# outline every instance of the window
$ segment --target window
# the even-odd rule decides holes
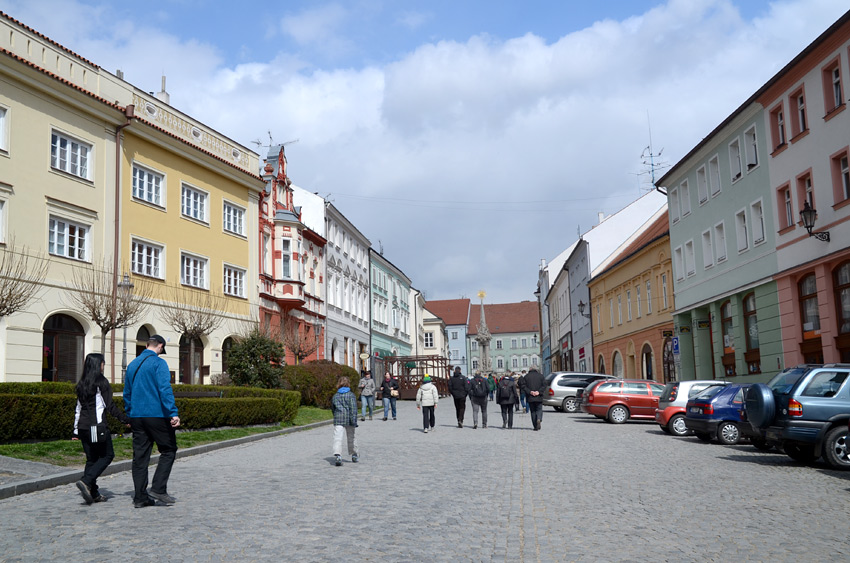
[[[687,276],[691,276],[695,274],[695,258],[693,241],[691,240],[686,242],[684,249],[685,257],[685,265],[687,273]]]
[[[797,177],[797,192],[798,200],[802,203],[807,201],[812,208],[815,208],[811,170],[810,168],[807,172]]]
[[[458,338],[458,332],[456,331],[452,331],[451,334],[451,339],[453,340],[457,340]]]
[[[517,347],[518,342],[516,338],[512,338],[511,341],[511,349],[516,349]]]
[[[425,332],[424,337],[424,344],[425,348],[434,348],[434,333],[432,332]]]
[[[723,342],[723,350],[724,354],[722,361],[727,376],[732,376],[736,375],[735,364],[735,353],[733,325],[731,301],[726,300],[721,306],[720,312],[721,320],[721,327]]]
[[[478,347],[478,343],[476,340],[472,340],[471,343],[471,350],[473,351],[477,351]]]
[[[765,238],[765,230],[764,215],[762,201],[760,200],[752,203],[750,207],[752,222],[753,240],[753,244],[757,245],[764,242]]]
[[[647,302],[647,313],[650,314],[652,313],[652,301],[651,282],[647,280],[646,284]]]
[[[618,325],[621,325],[623,321],[622,310],[622,295],[618,293],[617,298],[617,305],[618,321]]]
[[[669,192],[670,202],[669,207],[670,211],[671,221],[674,223],[678,222],[680,216],[680,212],[679,193],[678,188],[674,188]]]
[[[836,269],[834,275],[835,279],[834,283],[838,316],[839,334],[845,334],[850,333],[850,262],[845,262]]]
[[[0,107],[0,151],[8,151],[8,143],[7,118],[7,114],[8,110],[4,107]]]
[[[667,275],[662,273],[661,278],[662,288],[662,292],[663,308],[666,309],[668,308],[668,292]]]
[[[791,123],[792,139],[807,131],[808,125],[806,111],[805,96],[802,88],[790,96],[791,114]]]
[[[601,316],[601,305],[597,303],[596,308],[596,323],[597,331],[600,332],[602,331]]]
[[[801,394],[802,396],[826,398],[835,396],[847,378],[849,372],[845,371],[824,371],[816,374],[807,385]]]
[[[710,230],[702,232],[702,249],[704,270],[714,266],[714,256],[712,244],[711,231]]]
[[[637,317],[640,318],[641,316],[641,289],[640,285],[637,285],[635,289],[636,289],[636,297],[637,313]]]
[[[787,184],[777,189],[777,201],[780,229],[781,230],[793,227],[794,225],[794,219],[792,199],[790,186]]]
[[[527,338],[522,338],[521,341],[521,346],[523,349],[528,347],[527,342]]]
[[[528,358],[527,356],[523,356],[521,362],[523,368],[527,368],[528,366]]]
[[[89,227],[84,225],[77,224],[54,216],[50,216],[49,221],[49,253],[55,255],[82,261],[89,261],[89,256],[88,248],[89,244]]]
[[[244,221],[245,213],[245,209],[227,201],[223,201],[223,226],[224,230],[238,235],[245,236],[245,226]]]
[[[54,131],[52,132],[51,149],[51,167],[84,179],[89,179],[89,175],[90,169],[89,164],[91,149],[91,145]]]
[[[609,303],[608,301],[609,308],[610,324],[609,328],[613,328],[614,324],[614,316],[613,299],[609,297]]]
[[[841,85],[840,58],[836,57],[833,61],[823,68],[823,86],[825,101],[824,99],[827,115],[834,111],[843,105],[843,99]]]
[[[282,239],[280,242],[281,248],[281,273],[282,279],[291,279],[291,262],[290,241],[286,239]]]
[[[202,222],[207,222],[207,208],[208,194],[184,184],[182,188],[181,207],[181,211],[184,216],[189,217]]]
[[[744,132],[744,137],[747,165],[747,169],[748,171],[758,166],[758,147],[755,125]]]
[[[850,167],[848,167],[848,150],[844,148],[844,151],[832,156],[831,161],[832,165],[833,187],[835,202],[838,203],[850,199]]]
[[[814,274],[809,274],[802,279],[799,283],[799,294],[802,325],[804,339],[817,338],[820,334],[820,326],[817,291],[816,279]]]
[[[684,217],[690,214],[691,210],[691,205],[689,193],[689,186],[687,181],[685,181],[680,185],[679,192],[679,196],[681,207],[681,216]]]
[[[719,158],[715,155],[709,162],[709,184],[712,197],[720,193],[721,189],[720,173],[719,168]]]
[[[207,269],[208,263],[206,259],[188,254],[181,254],[181,284],[199,288],[206,289],[207,285]]]
[[[736,139],[729,144],[729,153],[730,163],[731,179],[733,183],[742,177],[742,163],[739,139]]]
[[[674,251],[674,260],[676,275],[677,280],[683,280],[685,277],[685,271],[684,256],[682,251],[682,247],[677,247]]]
[[[759,350],[759,339],[757,319],[756,308],[756,301],[754,293],[750,293],[744,297],[744,319],[746,331],[747,351]]]
[[[245,298],[245,270],[227,265],[224,265],[223,272],[223,292],[228,295]]]
[[[735,217],[736,222],[737,244],[738,252],[742,252],[747,250],[749,246],[747,219],[745,210],[740,210]]]
[[[161,262],[163,247],[133,239],[131,245],[131,269],[133,273],[161,279],[164,277],[161,267]]]
[[[770,120],[774,151],[783,147],[786,145],[785,119],[781,102],[779,105],[770,112]]]
[[[631,291],[627,289],[626,293],[627,311],[627,320],[630,321],[632,320],[632,312],[631,295]]]
[[[158,206],[162,206],[162,188],[164,176],[149,169],[133,164],[132,191],[132,197],[151,203]]]
[[[496,342],[496,349],[501,349],[503,348],[502,341],[501,339],[497,339]]]
[[[714,226],[714,250],[716,263],[719,263],[726,260],[727,255],[726,251],[725,224],[722,221]]]
[[[708,182],[706,170],[705,166],[701,166],[697,171],[697,179],[698,191],[699,203],[702,204],[708,200]]]
[[[504,369],[504,359],[501,357],[500,356],[497,360],[497,369],[501,370]]]
[[[472,368],[473,370],[477,370],[479,365],[479,361],[477,359],[473,359],[472,362]]]
[[[514,357],[513,356],[511,360],[512,368],[518,368],[519,366],[519,362],[518,358]]]

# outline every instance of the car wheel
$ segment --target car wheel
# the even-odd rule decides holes
[[[832,467],[836,469],[850,469],[850,451],[848,451],[848,428],[845,424],[829,431],[826,436],[823,447],[823,456],[826,462]]]
[[[710,433],[706,433],[700,432],[699,433],[695,433],[696,436],[700,441],[705,442],[709,442],[713,439]]]
[[[740,431],[737,425],[733,422],[722,422],[717,429],[717,438],[720,443],[726,445],[732,445],[737,444],[740,439]]]
[[[685,417],[680,414],[672,416],[667,426],[670,434],[677,436],[683,436],[687,435],[689,431],[685,423]]]
[[[775,414],[775,402],[772,390],[767,385],[759,383],[751,386],[746,395],[745,403],[747,418],[752,425],[758,428],[764,428],[770,425],[774,418]]]
[[[671,432],[669,428],[667,426],[663,425],[659,425],[660,429],[665,433],[667,434],[671,434]]]
[[[562,409],[563,411],[569,413],[575,413],[578,409],[578,405],[576,401],[575,397],[568,397],[563,400]]]
[[[773,446],[769,444],[764,440],[755,438],[756,439],[751,439],[751,444],[757,449],[761,451],[767,451],[772,450]]]
[[[794,460],[803,463],[812,463],[817,457],[814,452],[814,446],[808,445],[800,445],[792,443],[786,443],[782,445],[785,453]]]
[[[620,405],[616,405],[609,410],[608,416],[608,420],[612,423],[617,424],[621,424],[627,421],[629,417],[629,412],[627,408]]]

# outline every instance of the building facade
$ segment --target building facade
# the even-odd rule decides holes
[[[470,300],[465,298],[446,300],[432,300],[426,302],[425,307],[436,316],[443,320],[447,335],[447,355],[453,367],[461,367],[461,372],[467,377],[471,375],[468,362],[469,354],[467,343],[470,309]]]
[[[407,276],[381,254],[369,248],[370,261],[371,343],[372,357],[410,356],[414,348],[411,344],[415,328],[411,324],[411,282]]]
[[[491,335],[490,348],[490,360],[493,373],[519,372],[523,370],[540,369],[539,310],[537,303],[532,301],[524,301],[516,303],[483,305],[487,327]],[[480,350],[474,339],[477,334],[477,327],[470,327],[468,337],[471,341],[470,347],[471,368],[473,373],[481,368]],[[480,305],[471,304],[470,318],[477,319],[481,317]]]

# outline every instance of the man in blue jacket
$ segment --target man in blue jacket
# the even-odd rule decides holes
[[[165,339],[159,335],[153,335],[148,341],[146,350],[128,365],[125,376],[123,395],[125,413],[130,417],[133,434],[133,454],[132,473],[135,491],[133,502],[136,508],[155,505],[155,500],[172,505],[176,500],[167,493],[167,484],[177,450],[175,429],[181,425],[171,386],[167,362],[158,356],[165,354]],[[157,445],[160,456],[150,490],[148,491],[148,469],[153,443]]]

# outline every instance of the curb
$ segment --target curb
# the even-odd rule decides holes
[[[82,473],[79,468],[74,470],[0,486],[0,500],[9,498],[19,495],[73,483],[79,480]],[[184,449],[179,449],[177,453],[177,459],[196,455],[277,436],[316,428],[333,424],[332,419],[302,426],[286,428],[276,431],[251,435],[239,438],[206,444]],[[123,460],[110,464],[102,474],[104,476],[132,470],[132,460]],[[159,454],[151,455],[150,464],[152,465],[158,462]]]

